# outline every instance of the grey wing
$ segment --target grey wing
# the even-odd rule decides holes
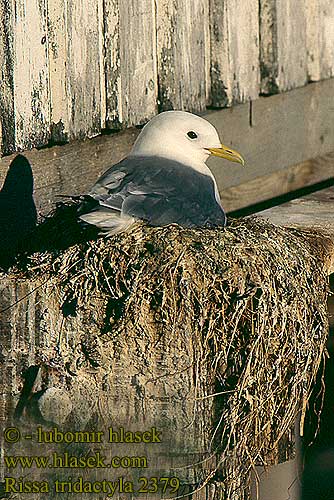
[[[200,174],[190,168],[180,165],[176,162],[161,158],[129,157],[107,171],[98,181],[89,194],[100,204],[93,212],[80,217],[85,221],[105,228],[115,224],[117,217],[122,219],[122,223],[133,222],[133,219],[143,219],[154,225],[163,225],[174,223],[189,227],[203,225],[213,218],[216,220],[212,224],[224,224],[225,218],[224,213],[215,198],[213,180],[207,176]]]
[[[94,199],[99,201],[100,205],[118,211],[124,211],[124,202],[129,198],[135,198],[138,196],[166,196],[167,192],[174,189],[170,186],[167,186],[164,180],[164,170],[162,166],[159,166],[159,161],[155,161],[152,166],[152,160],[143,158],[126,158],[126,159],[110,168],[97,182],[89,193]]]

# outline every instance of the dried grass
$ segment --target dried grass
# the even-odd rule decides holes
[[[63,217],[50,219],[40,240],[59,250],[40,252],[28,257],[23,268],[15,270],[22,275],[29,275],[35,279],[49,277],[57,288],[63,305],[83,311],[96,306],[93,298],[104,296],[107,305],[101,311],[101,334],[103,338],[124,334],[128,325],[139,335],[182,334],[185,328],[190,329],[201,344],[199,361],[209,366],[211,379],[207,384],[215,387],[214,404],[214,417],[211,426],[211,445],[218,458],[217,467],[204,481],[223,481],[225,499],[247,497],[250,473],[256,464],[264,465],[285,460],[293,455],[292,430],[298,413],[305,410],[311,387],[322,357],[328,330],[326,306],[327,280],[318,257],[319,249],[305,233],[281,228],[255,218],[232,221],[225,230],[184,229],[177,226],[154,228],[138,223],[131,232],[106,240],[102,238],[74,245],[64,251],[55,241],[64,242],[64,229],[72,235]]]

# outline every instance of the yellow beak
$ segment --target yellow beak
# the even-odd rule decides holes
[[[221,157],[233,162],[239,163],[243,165],[245,164],[245,162],[242,156],[237,152],[221,144],[221,148],[204,148],[206,149],[214,156]]]

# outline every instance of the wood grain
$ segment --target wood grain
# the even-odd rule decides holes
[[[157,42],[159,85],[159,106],[161,110],[180,109],[191,111],[205,111],[207,102],[209,83],[210,46],[209,35],[209,7],[208,0],[198,0],[194,3],[190,0],[157,0]]]
[[[50,279],[39,282],[27,280],[16,280],[2,274],[0,286],[0,326],[4,336],[0,349],[1,360],[0,369],[1,380],[0,421],[3,427],[9,426],[22,391],[24,373],[36,365],[41,370],[30,393],[35,394],[46,389],[55,392],[54,406],[59,408],[58,392],[64,393],[71,404],[66,424],[56,418],[62,412],[53,412],[54,424],[63,430],[87,430],[94,421],[94,429],[108,433],[108,427],[143,432],[155,426],[162,442],[151,445],[136,443],[111,444],[105,438],[99,447],[105,456],[147,456],[149,471],[164,477],[177,476],[182,484],[185,500],[191,500],[193,496],[185,494],[197,483],[204,479],[216,464],[214,458],[208,459],[209,439],[211,431],[214,398],[204,397],[215,392],[210,378],[208,362],[202,359],[203,345],[188,325],[184,325],[185,332],[166,327],[165,333],[153,333],[153,319],[149,331],[139,336],[128,320],[126,334],[110,339],[101,334],[103,312],[107,301],[101,296],[95,300],[95,310],[88,313],[88,309],[65,318],[54,284]],[[41,445],[23,440],[14,450],[21,455],[35,455],[41,452]],[[52,485],[56,477],[54,473],[30,469],[25,477],[34,480],[48,479]],[[36,431],[36,420],[23,416],[18,423],[20,429]],[[143,471],[134,468],[123,473],[141,487],[139,479]],[[84,476],[95,480],[105,478],[85,471]],[[48,499],[60,498],[51,486]],[[199,500],[206,500],[205,488],[195,497]],[[44,496],[37,493],[27,498],[38,500]],[[57,444],[57,454],[69,449]],[[141,498],[157,500],[160,496],[145,495]],[[125,496],[116,491],[115,498],[121,500]],[[7,449],[1,432],[0,444]]]
[[[122,159],[129,151],[139,131],[131,129],[112,136],[100,136],[91,140],[79,141],[61,146],[55,146],[49,149],[33,150],[25,153],[33,168],[35,201],[39,212],[44,214],[50,211],[58,199],[57,195],[73,195],[86,193],[90,189],[97,179],[108,167]],[[15,155],[4,157],[0,162],[0,177],[3,181],[9,165]]]
[[[250,99],[256,99],[259,93],[259,0],[251,0],[247,2],[240,0],[234,0],[226,2],[219,0],[210,0],[211,60],[211,88],[210,105],[217,107],[222,107],[244,102]]]
[[[265,176],[256,178],[247,182],[221,191],[221,198],[224,209],[228,212],[242,208],[292,192],[305,187],[313,185],[326,180],[333,176],[334,168],[334,152],[325,156],[312,159]]]
[[[306,33],[306,13],[304,0],[260,0],[260,38],[261,42],[260,55],[261,77],[261,92],[264,94],[271,94],[284,91],[305,85],[307,81],[307,56]]]
[[[334,3],[330,0],[308,0],[305,4],[306,11],[307,33],[308,65],[308,70],[309,80],[316,81],[326,78],[331,78],[334,74]]]
[[[103,11],[102,0],[94,2],[87,0],[59,0],[55,3],[50,0],[50,31],[52,38],[50,48],[51,69],[50,76],[51,83],[53,132],[54,136],[67,134],[70,139],[77,138],[92,137],[100,133],[105,121],[104,90],[104,78],[101,82],[101,72],[103,68],[103,56],[101,35],[103,24]]]
[[[7,154],[15,150],[15,129],[14,106],[14,77],[13,72],[14,64],[13,41],[13,32],[12,28],[13,18],[13,14],[10,5],[9,0],[0,0],[0,18],[2,21],[0,24],[0,107],[1,111],[0,116],[0,155]]]
[[[15,150],[23,150],[29,147],[45,145],[48,141],[50,134],[49,130],[50,122],[49,81],[48,73],[47,42],[47,29],[46,6],[45,0],[32,0],[28,2],[24,0],[15,0],[12,13],[13,47],[13,71],[14,93],[15,141]]]
[[[269,95],[302,86],[309,80],[318,80],[334,76],[334,6],[331,0],[251,0],[247,2],[240,0],[142,0],[96,0],[0,0],[0,60],[1,154],[56,143],[96,136],[105,128],[118,129],[143,124],[159,110],[176,109],[204,112],[207,106],[221,107],[256,99],[259,93]]]
[[[245,167],[218,159],[209,159],[209,165],[215,175],[224,206],[229,211],[236,210],[330,178],[333,174],[334,130],[332,95],[334,90],[334,80],[330,80],[310,85],[287,93],[259,99],[252,104],[252,127],[249,118],[250,105],[246,104],[206,114],[205,118],[212,122],[218,129],[223,142],[239,150],[244,156],[247,162]],[[28,152],[27,156],[31,161],[35,179],[35,197],[38,209],[42,213],[48,212],[54,204],[59,194],[81,194],[87,192],[98,178],[107,168],[127,155],[140,131],[133,128],[116,134],[100,136],[90,140],[78,141],[62,146]],[[14,155],[0,159],[0,183],[4,179],[9,165]]]
[[[334,187],[318,191],[307,196],[293,200],[282,205],[265,210],[257,215],[268,220],[274,224],[286,227],[292,227],[304,230],[312,231],[311,236],[318,237],[327,255],[325,262],[326,269],[329,275],[334,272]]]
[[[207,114],[206,118],[216,126],[222,142],[239,151],[244,157],[246,162],[245,167],[215,158],[209,159],[209,165],[212,169],[217,180],[220,192],[227,188],[248,182],[258,177],[262,177],[319,156],[324,156],[334,150],[334,80],[330,79],[291,91],[265,98],[260,98],[250,104],[235,106],[227,110],[218,111]]]
[[[56,142],[66,142],[70,136],[70,109],[68,97],[68,84],[67,80],[69,71],[67,67],[68,63],[66,27],[67,28],[65,0],[48,1],[48,20],[49,62],[50,88],[51,112],[51,133],[52,139]]]
[[[104,5],[105,27],[106,81],[107,97],[107,128],[121,128],[141,124],[145,122],[157,113],[157,95],[158,91],[157,80],[156,41],[155,8],[153,0],[144,0],[140,2],[133,0],[125,2],[121,0],[105,0]]]

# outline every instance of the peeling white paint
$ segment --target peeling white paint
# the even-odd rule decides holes
[[[15,121],[15,149],[25,149],[32,146],[45,144],[49,137],[50,113],[47,49],[46,39],[47,33],[47,26],[45,12],[45,6],[43,0],[16,0],[15,5],[16,17],[13,18],[14,62],[14,99]]]
[[[125,2],[121,0],[105,0],[105,22],[106,32],[105,39],[106,61],[107,105],[107,120],[110,127],[129,126],[145,122],[157,113],[157,85],[155,15],[154,0],[143,0],[139,2],[135,0],[129,0]],[[152,81],[154,85],[148,85]]]
[[[258,98],[259,93],[259,5],[258,0],[250,0],[246,2],[242,0],[231,0],[227,2],[221,2],[221,0],[211,0],[211,17],[210,21],[211,31],[211,61],[213,86],[212,91],[212,104],[221,105],[223,99],[227,105]]]
[[[67,140],[98,135],[103,127],[116,128],[137,125],[147,121],[160,109],[185,109],[196,112],[204,111],[207,105],[226,106],[258,98],[260,91],[267,94],[281,92],[304,85],[310,79],[315,81],[334,76],[334,0],[140,0],[8,0],[8,4],[0,4],[0,63],[1,73],[0,98],[3,133],[0,143],[0,151],[8,152],[47,144],[51,138]]]
[[[208,97],[210,62],[209,7],[209,0],[176,0],[172,2],[168,0],[157,0],[157,27],[158,67],[160,86],[160,102],[163,109],[184,109],[190,111],[202,111],[206,108]]]
[[[334,77],[334,4],[332,0],[309,0],[306,2],[307,38],[308,60],[308,70],[309,78],[313,81],[317,81],[326,78]]]

